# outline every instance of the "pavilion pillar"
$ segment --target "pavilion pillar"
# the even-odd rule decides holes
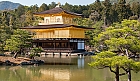
[[[55,56],[54,51],[52,55],[53,55],[53,58]]]
[[[60,51],[59,55],[60,59],[62,55]]]
[[[70,48],[70,40],[68,43],[68,48]]]
[[[54,46],[54,50],[55,50],[56,44],[55,39],[53,39]]]

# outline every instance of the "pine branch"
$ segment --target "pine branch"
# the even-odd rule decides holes
[[[116,72],[114,70],[113,71],[111,67],[109,67],[110,71],[116,74]]]

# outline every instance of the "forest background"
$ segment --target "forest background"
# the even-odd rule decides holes
[[[97,36],[100,32],[104,31],[105,28],[110,26],[114,24],[112,23],[120,22],[125,19],[136,20],[140,20],[140,3],[136,0],[137,1],[125,0],[117,0],[119,1],[113,0],[107,0],[103,1],[97,0],[95,2],[88,5],[72,5],[68,3],[62,4],[61,5],[62,8],[68,11],[77,13],[82,14],[83,14],[83,17],[79,19],[76,19],[78,24],[78,25],[83,26],[95,28],[94,31],[87,31],[86,33],[86,37],[90,39],[88,43],[87,41],[87,45],[89,45],[93,47],[96,47],[95,44],[96,43],[93,38]],[[0,50],[2,53],[6,44],[6,40],[10,38],[13,34],[14,30],[18,29],[21,27],[29,26],[33,26],[37,25],[39,21],[37,21],[42,19],[43,18],[33,16],[33,13],[38,12],[40,12],[54,8],[58,4],[54,2],[50,3],[52,4],[48,4],[44,3],[40,6],[37,5],[37,4],[29,6],[19,5],[18,8],[12,10],[8,9],[2,10],[0,12]]]

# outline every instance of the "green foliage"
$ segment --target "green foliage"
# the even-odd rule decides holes
[[[110,0],[105,0],[103,3],[103,10],[102,11],[103,13],[102,18],[103,16],[102,20],[103,18],[106,26],[107,26],[111,24],[112,23],[111,20],[112,14],[109,13],[111,13],[111,9],[112,5],[111,6]],[[113,13],[113,15],[114,15],[114,14]],[[105,19],[104,20],[104,18],[105,18]]]
[[[120,24],[116,23],[111,26],[110,27],[106,29],[107,30],[103,32],[98,35],[99,36],[94,39],[100,43],[98,44],[101,44],[107,47],[109,49],[107,50],[114,51],[118,51],[120,53],[124,53],[125,49],[128,49],[129,53],[139,53],[140,51],[138,50],[140,46],[139,41],[140,43],[139,38],[140,31],[139,33],[140,23],[138,21],[134,20],[125,20]]]
[[[55,3],[57,2],[51,2],[51,4],[49,4],[49,9],[55,8],[57,4]]]
[[[139,3],[133,3],[133,5],[131,6],[124,3],[123,0],[120,2],[113,4],[111,4],[111,1],[107,0],[103,1],[97,0],[95,2],[88,5],[74,5],[67,3],[66,2],[63,6],[62,4],[61,7],[68,11],[77,13],[82,14],[87,18],[77,19],[79,25],[88,27],[92,27],[95,28],[94,31],[87,31],[86,34],[86,38],[89,38],[90,40],[91,41],[87,42],[88,45],[92,45],[91,44],[96,47],[100,45],[99,44],[95,37],[102,31],[104,31],[104,26],[110,26],[112,23],[117,22],[121,22],[121,20],[126,19],[133,19],[134,17],[138,17],[135,19],[138,19],[139,15],[139,9],[140,11]],[[38,21],[40,18],[33,16],[34,11],[35,12],[38,12],[54,8],[57,4],[55,2],[51,2],[53,3],[46,5],[48,4],[43,3],[39,8],[38,5],[27,6],[19,5],[17,9],[13,10],[9,10],[1,11],[0,14],[0,24],[4,29],[5,32],[4,37],[10,37],[10,34],[12,34],[13,30],[19,28],[19,27],[32,26],[38,25]],[[122,33],[118,32],[118,33],[116,32],[120,30],[115,29],[117,30],[113,31],[117,34],[110,32],[110,36],[112,33],[112,37],[113,35],[116,37],[122,35],[122,36],[125,35],[130,39],[134,37],[127,36],[126,33]],[[139,46],[138,46],[139,44],[137,40],[135,43],[135,45],[131,46],[131,49],[137,49],[138,51]],[[116,23],[112,25],[113,29],[122,26],[118,26],[121,25]],[[130,21],[126,21],[132,23],[131,25],[128,25],[132,27],[128,30],[132,29],[135,29],[131,26],[134,24]],[[108,38],[109,37],[108,35],[105,37],[100,39],[103,40],[104,40]],[[94,15],[93,11],[97,12]],[[4,42],[2,42],[3,47],[4,46]],[[120,29],[121,32],[126,32],[124,31],[123,31]],[[99,43],[101,44],[105,44],[105,41],[104,43]],[[93,18],[88,18],[89,16]],[[127,32],[127,28],[126,26],[126,29],[125,29]],[[139,33],[137,32],[133,33],[136,35],[135,33]],[[135,28],[137,27],[135,26],[134,26]],[[133,11],[133,15],[132,13]],[[125,24],[127,25],[127,23]],[[129,41],[131,40],[127,40]],[[103,45],[105,46],[107,45]],[[126,1],[127,3],[127,0]]]
[[[39,10],[37,11],[41,12],[49,9],[47,5],[48,4],[43,3],[39,8]]]
[[[32,48],[30,52],[31,54],[30,53],[30,58],[34,58],[36,56],[40,56],[39,52],[40,53],[44,50],[40,47],[34,47],[36,48]]]
[[[24,30],[16,29],[18,30],[14,30],[13,35],[12,34],[10,38],[6,40],[5,50],[8,50],[12,52],[18,52],[22,50],[22,52],[24,48],[28,49],[26,48],[30,47],[31,43],[31,37],[32,37],[30,33]]]
[[[137,15],[137,17],[140,13],[140,3],[136,2],[133,2],[132,5],[131,9],[133,13],[133,15]]]
[[[104,24],[105,26],[109,26],[113,23],[116,22],[120,22],[124,19],[138,19],[139,15],[139,9],[140,11],[139,3],[133,3],[132,6],[128,5],[123,2],[122,3],[120,2],[113,4],[112,5],[110,0],[107,0],[103,1],[97,0],[95,2],[88,5],[73,5],[66,3],[63,5],[61,5],[62,8],[68,11],[77,13],[82,14],[87,18],[90,17],[90,19],[94,20],[93,22],[95,23],[104,20]],[[0,19],[3,18],[2,20],[3,20],[2,22],[7,24],[8,26],[11,25],[12,25],[13,28],[15,28],[27,26],[38,25],[37,23],[38,18],[34,17],[33,14],[33,13],[38,12],[40,12],[54,8],[57,4],[55,2],[51,2],[53,3],[46,5],[48,4],[43,3],[39,8],[38,5],[26,6],[20,5],[14,10],[6,10],[8,13],[9,11],[8,15],[3,16],[5,15],[0,16]],[[93,11],[96,11],[96,14],[93,14]]]
[[[132,71],[136,72],[140,71],[140,62],[136,62],[133,60],[129,58],[130,54],[131,54],[135,55],[140,53],[140,51],[137,49],[140,49],[140,43],[139,39],[140,31],[140,22],[139,22],[136,20],[124,20],[120,23],[115,23],[111,26],[105,29],[105,31],[101,32],[95,39],[98,45],[103,47],[98,50],[103,51],[96,55],[98,56],[93,56],[93,63],[92,61],[89,65],[95,68],[102,69],[107,67],[109,68],[111,72],[115,73],[117,81],[118,81],[117,76],[123,75],[128,73],[130,74],[131,72],[129,71],[134,70]],[[125,73],[120,73],[119,70],[123,69]],[[130,75],[129,78],[130,80]],[[123,55],[125,56],[122,56]]]
[[[78,25],[88,27],[92,27],[93,23],[92,21],[87,18],[75,18],[74,21],[77,22]]]
[[[97,42],[99,41],[96,41],[95,37],[99,35],[98,34],[102,32],[104,29],[102,28],[103,24],[103,21],[99,21],[94,24],[92,24],[92,28],[96,28],[95,29],[87,31],[86,32],[86,38],[90,39],[89,40],[89,42],[87,42],[87,45],[94,45],[92,46],[97,47],[98,46]]]
[[[125,0],[127,1],[125,2],[130,4],[134,2],[140,2],[139,0]],[[116,3],[120,0],[110,0],[111,3],[114,4],[112,3]]]
[[[137,73],[138,71],[139,73],[140,67],[140,62],[135,62],[131,65],[133,70],[133,71]]]
[[[119,0],[119,1],[116,7],[116,10],[118,14],[118,21],[120,22],[124,19],[129,19],[129,18],[132,14],[131,10],[129,9],[131,9],[129,4],[128,6],[125,1],[126,0]]]
[[[16,15],[18,18],[22,16],[25,12],[25,7],[22,5],[18,5],[20,6],[16,9],[15,10]]]
[[[113,52],[108,51],[104,51],[104,52],[99,53],[95,56],[93,56],[93,62],[89,63],[89,65],[95,68],[99,69],[102,68],[100,69],[107,67],[111,68],[113,71],[114,67],[115,69],[117,65],[121,70],[121,68],[124,69],[122,68],[128,69],[129,68],[136,69],[133,67],[140,67],[140,65],[136,66],[135,63],[137,64],[138,63],[131,59],[127,59],[129,58],[125,56],[117,56],[117,54]],[[139,69],[137,68],[136,68],[137,70]]]
[[[98,69],[109,68],[111,72],[115,73],[116,76],[119,76],[127,74],[129,72],[131,71],[129,70],[133,70],[135,72],[139,72],[140,70],[140,62],[135,62],[134,60],[130,59],[129,60],[127,56],[119,56],[115,53],[110,51],[105,51],[100,53],[99,53],[95,56],[91,57],[93,58],[93,61],[90,63],[88,64],[92,67]],[[124,70],[124,72],[119,72],[120,70]]]
[[[34,50],[34,53],[39,53],[43,51],[44,50],[40,47],[36,47],[36,48],[31,49]]]
[[[12,29],[14,28],[10,27],[9,28],[10,22],[10,20],[8,16],[11,14],[7,11],[3,11],[0,15],[0,35],[1,33],[0,38],[0,51],[3,52],[3,47],[5,46],[5,42],[8,37],[9,39],[10,34],[12,33]]]
[[[102,4],[100,0],[96,0],[94,3],[89,5],[90,12],[92,10],[93,10],[97,11],[100,15],[103,8]]]
[[[110,58],[117,55],[117,54],[114,53],[109,51],[105,51],[105,52],[98,53],[97,56],[100,58]]]

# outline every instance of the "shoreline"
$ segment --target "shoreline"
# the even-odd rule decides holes
[[[29,58],[21,57],[17,57],[16,59],[12,57],[0,56],[0,65],[12,66],[25,65],[36,65],[34,64],[38,65],[43,63],[43,61],[39,60],[34,60]]]

